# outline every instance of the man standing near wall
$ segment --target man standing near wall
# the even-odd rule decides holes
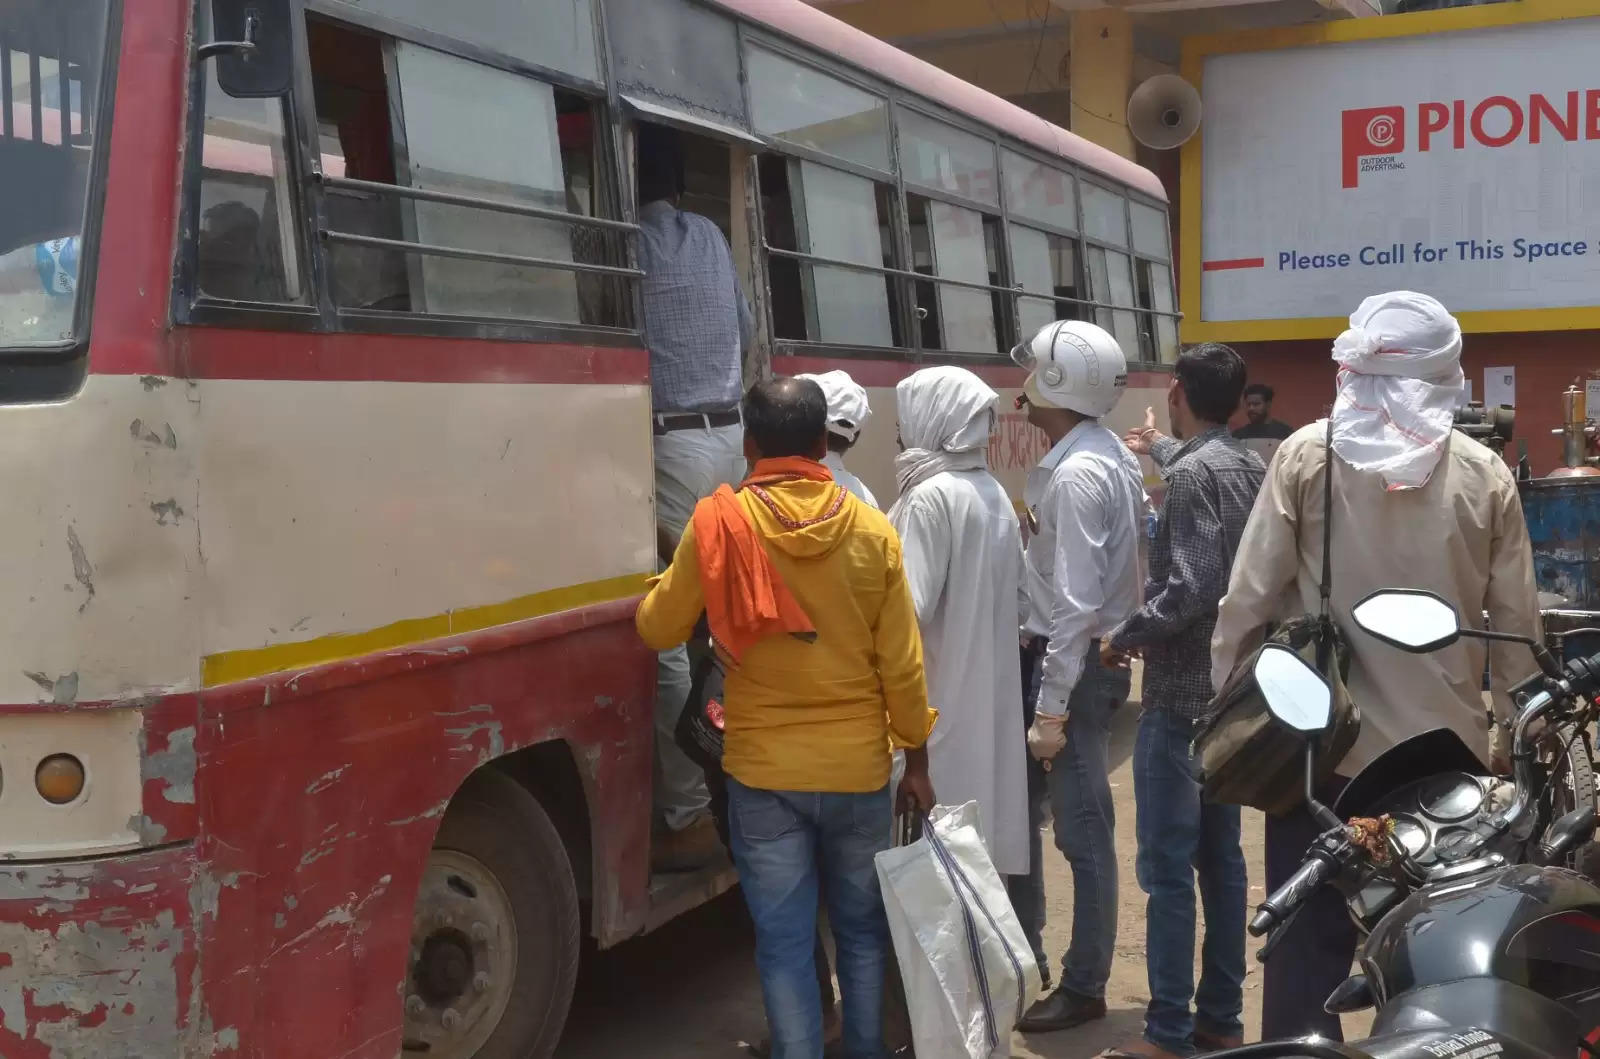
[[[1246,424],[1233,431],[1233,437],[1244,442],[1261,457],[1264,463],[1269,463],[1278,446],[1293,433],[1293,428],[1286,423],[1272,418],[1271,413],[1275,392],[1271,386],[1257,382],[1249,385],[1244,392],[1244,405],[1247,418]]]

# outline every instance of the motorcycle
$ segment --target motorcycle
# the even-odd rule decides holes
[[[1455,607],[1435,594],[1411,590],[1383,590],[1353,608],[1355,625],[1384,643],[1415,654],[1435,651],[1466,637],[1523,643],[1539,658],[1540,672],[1515,689],[1519,706],[1512,730],[1512,780],[1485,776],[1476,756],[1451,732],[1430,732],[1390,749],[1349,784],[1331,809],[1312,793],[1317,738],[1332,721],[1331,691],[1320,675],[1288,648],[1269,646],[1258,655],[1254,675],[1274,720],[1306,738],[1306,805],[1326,829],[1313,844],[1298,871],[1259,906],[1248,927],[1253,937],[1270,936],[1261,956],[1265,960],[1307,898],[1324,884],[1337,885],[1365,938],[1357,971],[1329,996],[1325,1010],[1340,1014],[1376,1007],[1371,1037],[1345,1045],[1314,1039],[1268,1042],[1211,1054],[1232,1059],[1440,1059],[1545,1059],[1552,1056],[1600,1057],[1600,886],[1562,864],[1594,838],[1598,816],[1592,798],[1551,817],[1553,776],[1540,767],[1538,731],[1577,741],[1600,711],[1600,654],[1558,664],[1541,643],[1509,633],[1463,628]]]

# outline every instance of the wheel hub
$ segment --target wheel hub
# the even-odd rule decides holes
[[[467,991],[473,977],[474,957],[470,941],[458,931],[450,930],[429,935],[423,942],[421,955],[412,976],[418,992],[426,1003],[437,1006],[450,1004]]]
[[[515,925],[510,901],[502,885],[482,863],[459,851],[433,849],[417,896],[404,1005],[404,1049],[428,1054],[429,1059],[470,1059],[493,1033],[507,1007],[516,973]]]

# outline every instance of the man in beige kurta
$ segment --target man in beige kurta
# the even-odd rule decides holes
[[[1451,728],[1487,763],[1490,759],[1490,720],[1481,697],[1486,648],[1481,640],[1464,640],[1429,655],[1406,654],[1361,632],[1350,618],[1352,606],[1379,588],[1428,589],[1456,605],[1465,624],[1480,625],[1485,613],[1498,631],[1540,634],[1529,539],[1512,473],[1499,456],[1450,427],[1463,387],[1460,328],[1443,306],[1427,295],[1397,292],[1366,299],[1334,346],[1340,390],[1333,412],[1331,577],[1333,614],[1353,651],[1348,687],[1361,712],[1361,733],[1325,800],[1381,752],[1407,738],[1438,728]],[[1213,679],[1219,687],[1274,620],[1318,611],[1324,524],[1323,477],[1326,465],[1327,420],[1300,429],[1279,447],[1241,541],[1212,642]],[[1356,939],[1338,893],[1327,889],[1312,899],[1265,969],[1262,1037],[1267,1040],[1313,1033],[1341,1040],[1338,1017],[1321,1011],[1326,996],[1349,972]],[[1266,823],[1267,888],[1272,890],[1294,872],[1319,827],[1305,810]],[[1537,668],[1525,646],[1495,644],[1492,671],[1496,718],[1503,724],[1510,714],[1508,687]]]

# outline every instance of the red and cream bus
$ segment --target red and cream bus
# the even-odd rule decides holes
[[[892,496],[893,384],[921,362],[966,363],[1008,390],[1021,381],[1001,353],[1036,324],[1065,314],[1103,321],[1140,360],[1123,419],[1158,401],[1176,339],[1165,200],[1153,175],[793,0],[10,0],[0,12],[0,472],[9,484],[0,513],[0,871],[0,1055],[31,1056],[494,1057],[550,1054],[560,1036],[583,933],[605,947],[651,928],[729,886],[730,872],[650,877],[653,658],[635,639],[630,616],[654,556],[648,359],[637,330],[630,145],[641,122],[677,126],[688,145],[688,207],[714,217],[729,235],[763,333],[751,371],[847,368],[870,387],[878,412],[852,462],[881,496]],[[1014,487],[1042,446],[1013,415],[996,443],[996,466]]]

